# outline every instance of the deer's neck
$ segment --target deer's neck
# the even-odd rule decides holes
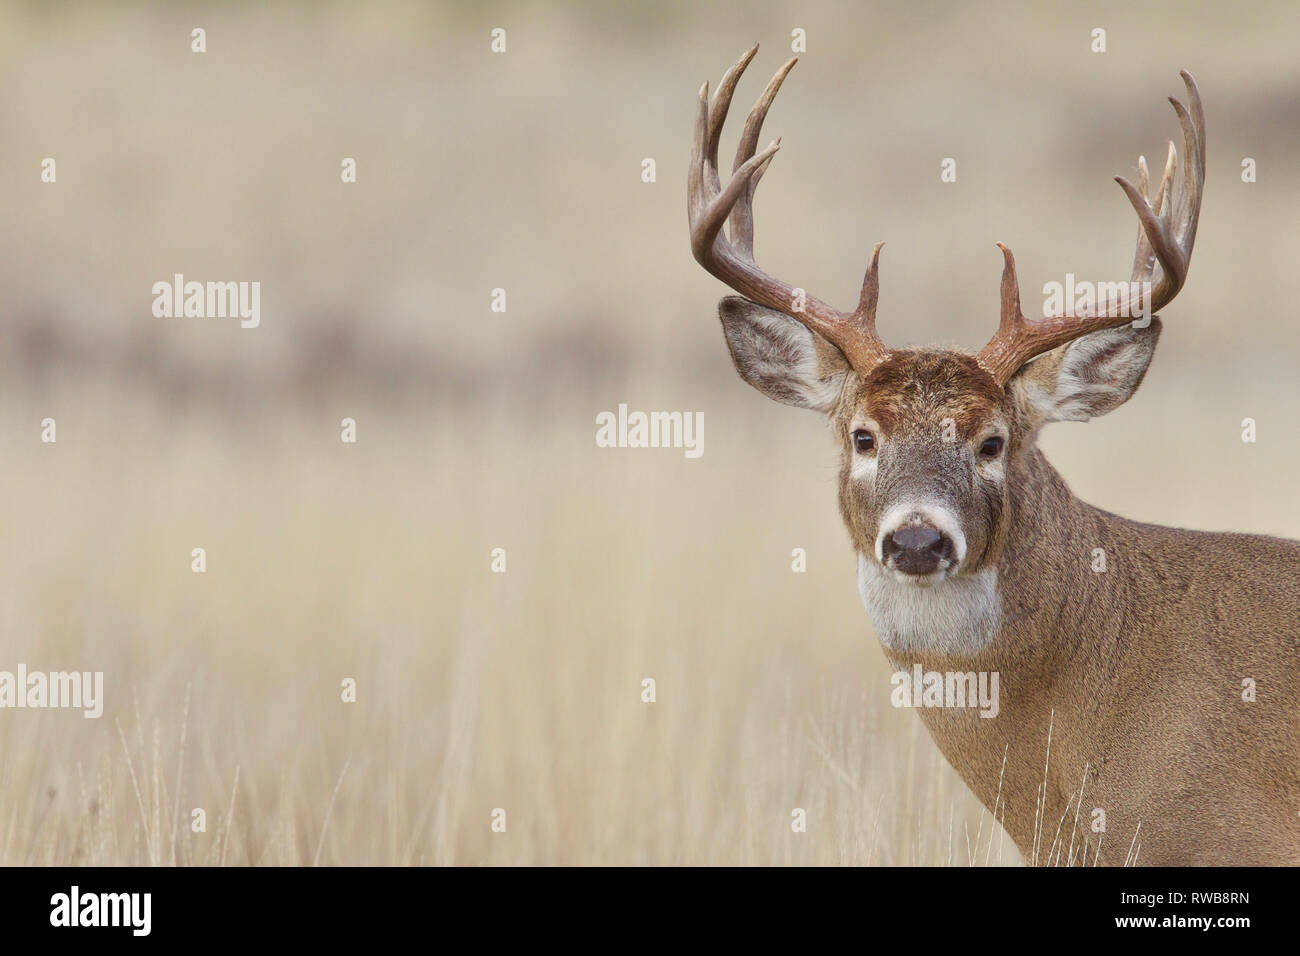
[[[1036,447],[1023,459],[1010,481],[1017,490],[997,564],[1000,619],[996,641],[989,646],[996,656],[1017,661],[1024,671],[1063,676],[1082,661],[1091,668],[1099,662],[1096,654],[1081,654],[1085,643],[1092,647],[1116,630],[1116,610],[1125,607],[1126,576],[1114,573],[1116,560],[1131,559],[1141,544],[1132,533],[1133,524],[1079,500]]]

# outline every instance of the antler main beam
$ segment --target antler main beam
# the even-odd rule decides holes
[[[850,313],[840,312],[808,293],[798,298],[795,287],[768,275],[757,266],[753,254],[753,200],[756,187],[780,147],[779,139],[756,153],[761,127],[780,86],[798,59],[793,57],[778,70],[748,115],[737,150],[731,178],[723,188],[718,167],[719,138],[737,83],[759,48],[756,43],[724,75],[710,104],[707,82],[702,86],[688,178],[688,215],[693,256],[707,271],[750,300],[788,314],[835,345],[861,375],[885,359],[888,353],[876,332],[875,315],[878,296],[878,256],[883,243],[875,244],[865,276],[857,309]],[[722,230],[730,218],[730,237]]]
[[[1148,173],[1145,157],[1139,157],[1139,186],[1116,176],[1140,220],[1129,294],[1119,302],[1107,302],[1094,312],[1055,315],[1031,322],[1021,313],[1014,257],[1008,248],[999,242],[1005,261],[1001,290],[1001,316],[997,333],[978,355],[979,364],[1002,386],[1031,358],[1084,335],[1123,324],[1142,315],[1151,315],[1169,303],[1185,284],[1196,233],[1205,179],[1205,120],[1200,94],[1189,72],[1180,72],[1188,93],[1190,111],[1177,99],[1169,97],[1182,128],[1185,153],[1181,189],[1174,188],[1178,154],[1171,140],[1166,165],[1153,205],[1148,190]],[[1149,283],[1150,301],[1145,301],[1144,289]]]

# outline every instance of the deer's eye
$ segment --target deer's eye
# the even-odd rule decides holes
[[[857,429],[852,432],[852,437],[855,450],[859,453],[869,453],[875,449],[875,437],[871,432],[865,429]]]
[[[992,459],[997,457],[1002,451],[1004,444],[1004,440],[998,436],[987,438],[980,447],[980,457],[987,459]]]

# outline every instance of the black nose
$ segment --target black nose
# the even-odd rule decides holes
[[[950,561],[954,553],[953,545],[948,536],[929,526],[914,524],[899,528],[886,537],[882,543],[882,555],[887,565],[906,574],[917,575],[929,575],[938,570],[941,562]]]

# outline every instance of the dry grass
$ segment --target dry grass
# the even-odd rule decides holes
[[[379,406],[358,412],[361,442],[341,446],[332,423],[305,415],[236,430],[199,414],[178,435],[165,408],[140,401],[134,433],[117,427],[112,393],[68,385],[60,421],[80,423],[54,446],[27,446],[11,464],[10,500],[1,570],[13,586],[5,623],[14,663],[104,670],[108,705],[98,722],[74,712],[7,712],[0,728],[3,803],[0,860],[5,863],[947,863],[987,856],[992,829],[910,715],[887,705],[888,673],[852,591],[851,560],[826,495],[800,509],[728,489],[728,476],[680,457],[596,450],[586,429],[542,424],[522,443],[509,412],[481,422],[437,409],[413,418]],[[789,549],[808,548],[810,572],[790,573]],[[507,548],[507,574],[488,572],[490,549]],[[207,548],[207,574],[190,572],[190,547]],[[358,703],[340,702],[342,678],[358,679]],[[206,809],[207,833],[189,832],[191,808]],[[507,809],[507,834],[489,831],[493,808]],[[808,833],[791,833],[791,810],[807,810]],[[642,678],[656,679],[657,703],[641,703]],[[769,504],[771,528],[745,534]],[[529,464],[529,448],[549,448],[550,458]]]

